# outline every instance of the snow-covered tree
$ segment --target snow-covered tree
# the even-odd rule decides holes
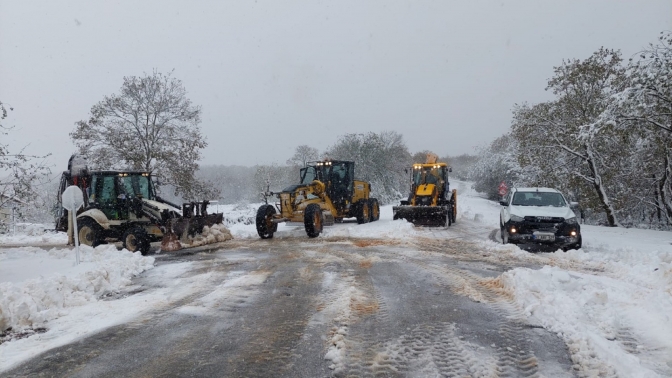
[[[181,81],[173,77],[171,73],[165,75],[155,71],[140,77],[133,76],[124,78],[120,94],[113,94],[105,97],[91,108],[90,120],[77,122],[75,129],[70,135],[82,155],[87,157],[93,168],[105,169],[126,168],[150,171],[164,183],[174,187],[176,193],[187,199],[216,198],[217,194],[212,185],[195,179],[194,174],[198,169],[201,152],[207,145],[199,127],[201,110],[199,106],[194,106],[186,96],[186,91]]]
[[[625,82],[625,69],[621,64],[622,59],[618,51],[601,48],[585,60],[569,60],[554,68],[555,74],[549,81],[547,88],[557,96],[556,100],[531,106],[525,105],[515,107],[512,134],[518,142],[521,153],[520,162],[523,168],[533,168],[539,173],[534,181],[541,185],[554,186],[566,192],[583,187],[593,193],[584,193],[583,206],[602,208],[610,226],[618,225],[616,210],[612,201],[610,188],[618,171],[619,161],[624,155],[614,148],[619,135],[609,123],[604,124],[603,113],[613,100],[612,96],[622,90]],[[596,204],[584,203],[590,198],[597,198]]]
[[[499,199],[498,188],[501,182],[505,182],[509,187],[518,186],[523,186],[527,183],[526,178],[522,173],[518,161],[519,154],[517,141],[508,133],[494,140],[488,147],[481,149],[477,161],[471,168],[470,179],[474,181],[474,189],[478,191],[486,194],[488,198],[495,200]]]
[[[348,134],[340,137],[334,145],[327,149],[325,156],[337,160],[347,160],[355,162],[355,175],[357,179],[368,181],[371,183],[373,194],[382,204],[396,202],[402,197],[406,197],[408,189],[408,176],[406,172],[412,163],[410,154],[401,134],[390,131],[378,133],[371,132],[364,134]]]
[[[29,204],[24,211],[36,207],[34,203],[39,196],[42,188],[49,181],[45,179],[50,172],[50,168],[46,164],[44,159],[49,155],[40,156],[30,155],[25,152],[25,148],[18,151],[11,151],[10,146],[0,142],[0,207],[17,206],[18,208],[25,207],[21,204]],[[0,100],[0,121],[4,121],[8,115],[6,106]],[[0,123],[0,135],[7,135],[13,127],[8,127]],[[10,106],[9,111],[14,110]]]
[[[638,134],[640,148],[637,153],[637,160],[640,164],[636,168],[641,174],[641,184],[645,184],[649,189],[649,196],[641,196],[637,199],[642,203],[653,207],[658,217],[665,218],[668,224],[672,224],[672,32],[662,32],[656,44],[652,44],[640,54],[640,60],[632,61],[628,70],[629,86],[616,97],[617,100],[607,116],[616,120],[615,125],[625,132]]]

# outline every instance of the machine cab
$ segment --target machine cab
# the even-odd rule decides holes
[[[354,194],[354,162],[348,161],[327,160],[316,162],[300,170],[301,180],[301,185],[308,185],[314,180],[319,180],[325,184],[327,193],[337,207],[346,206]]]
[[[90,187],[86,188],[86,193],[89,203],[99,208],[109,219],[113,220],[128,219],[128,207],[130,199],[135,198],[142,198],[154,200],[155,196],[149,173],[145,172],[111,172],[98,172],[92,173]]]

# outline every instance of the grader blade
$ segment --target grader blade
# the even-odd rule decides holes
[[[443,206],[394,206],[393,209],[394,219],[405,219],[417,226],[445,226],[447,221],[448,211],[447,207]]]

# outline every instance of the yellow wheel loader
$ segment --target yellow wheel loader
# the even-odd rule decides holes
[[[449,188],[448,174],[452,169],[442,162],[437,162],[437,155],[430,153],[424,163],[417,163],[413,164],[411,175],[411,187],[408,200],[401,202],[400,206],[393,206],[393,219],[404,219],[418,226],[449,226],[455,222],[457,213],[457,192],[454,188],[451,192]]]
[[[356,218],[359,224],[379,220],[380,210],[377,199],[370,197],[371,186],[367,181],[354,180],[354,162],[348,161],[326,160],[317,162],[312,162],[300,170],[300,183],[286,188],[279,192],[271,192],[267,190],[264,194],[265,204],[258,209],[256,217],[256,228],[259,235],[262,239],[272,238],[277,229],[277,224],[284,222],[298,222],[303,223],[308,237],[317,237],[322,231],[324,226],[330,226],[337,222],[342,222],[344,218]],[[274,204],[268,204],[268,198],[275,196],[279,201]]]
[[[73,164],[74,155],[69,162],[68,171],[63,172],[57,197],[58,207],[55,230],[72,232],[72,227],[68,211],[59,206],[62,202],[62,194],[68,186],[77,185],[84,194],[84,207],[77,212],[78,237],[82,244],[93,246],[111,241],[122,241],[124,247],[132,252],[139,251],[143,254],[147,254],[150,248],[150,242],[162,240],[161,250],[169,251],[231,239],[231,235],[222,224],[223,213],[207,214],[208,201],[185,203],[180,207],[163,199],[155,194],[151,174],[143,171],[123,171],[117,170],[89,171],[86,165]],[[208,235],[201,235],[207,225]]]

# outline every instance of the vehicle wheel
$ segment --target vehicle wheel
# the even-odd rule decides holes
[[[456,219],[457,211],[456,204],[453,202],[449,210],[449,214],[448,214],[451,219],[450,220],[452,224],[456,223]]]
[[[101,243],[102,235],[102,227],[93,219],[88,217],[84,217],[77,220],[78,226],[78,235],[79,243],[90,246],[95,247]]]
[[[357,223],[359,224],[368,223],[369,219],[370,219],[369,210],[369,205],[367,201],[365,200],[361,200],[359,204],[359,207],[357,217]]]
[[[509,240],[508,233],[504,227],[502,227],[501,230],[501,236],[503,244],[508,244],[509,242]]]
[[[579,238],[578,242],[567,247],[563,248],[563,252],[564,250],[565,252],[571,249],[573,249],[578,250],[582,248],[582,238],[580,235]]]
[[[369,200],[370,217],[369,221],[371,222],[379,220],[380,214],[380,209],[379,204],[377,199],[373,198]]]
[[[146,255],[149,251],[150,247],[149,236],[143,228],[139,227],[133,227],[126,230],[123,235],[122,240],[123,247],[128,250],[132,252],[140,251],[142,255]]]
[[[258,209],[256,217],[256,228],[259,235],[262,239],[270,239],[277,230],[277,223],[272,222],[273,217],[276,213],[276,209],[273,205],[265,204]]]
[[[319,236],[323,229],[322,214],[322,210],[318,204],[312,203],[307,206],[305,210],[304,217],[304,223],[306,232],[309,238],[313,238]]]

